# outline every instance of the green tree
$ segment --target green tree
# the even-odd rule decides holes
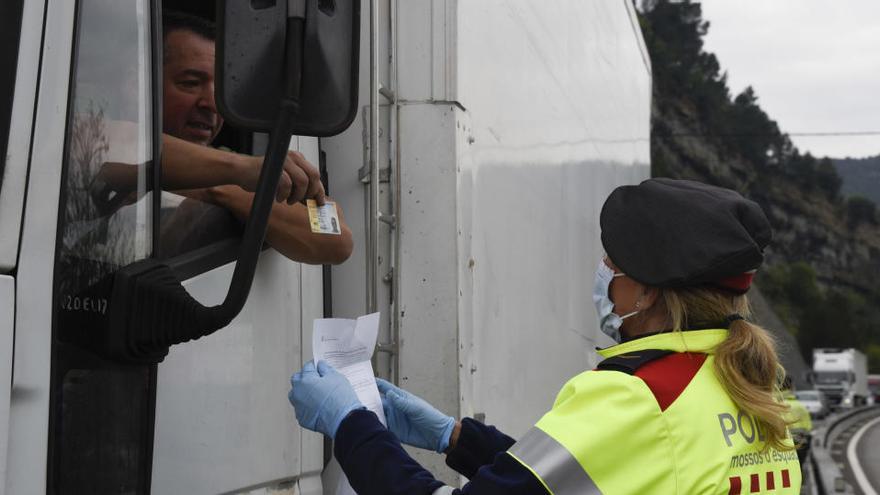
[[[880,374],[880,344],[872,344],[867,347],[866,353],[868,361],[869,373],[876,374]]]
[[[784,285],[787,298],[793,305],[804,308],[815,306],[821,303],[822,297],[817,284],[816,272],[808,263],[801,261],[790,265]]]
[[[816,182],[821,190],[826,194],[829,199],[834,200],[838,197],[843,180],[838,174],[831,159],[826,157],[818,161],[816,168]]]
[[[862,223],[877,223],[876,206],[872,201],[864,197],[856,195],[848,198],[846,202],[847,223],[851,229]]]
[[[735,97],[728,113],[730,133],[728,145],[739,152],[743,156],[758,165],[765,165],[772,154],[772,150],[781,148],[783,144],[783,137],[776,122],[770,119],[758,104],[758,96],[750,85],[740,94]]]

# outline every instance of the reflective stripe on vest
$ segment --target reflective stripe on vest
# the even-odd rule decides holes
[[[565,447],[539,428],[533,427],[517,442],[507,452],[534,472],[553,495],[602,495],[596,485],[580,464]]]
[[[433,492],[432,495],[448,495],[453,494],[455,489],[449,486],[442,486]]]

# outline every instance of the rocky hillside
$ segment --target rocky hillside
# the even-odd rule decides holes
[[[701,17],[700,5],[691,1],[644,0],[640,8],[642,29],[652,60],[654,83],[652,122],[652,174],[658,176],[695,179],[735,189],[761,204],[774,227],[774,240],[767,252],[767,264],[759,274],[758,283],[771,306],[798,341],[805,357],[817,346],[859,347],[870,355],[872,369],[880,372],[880,219],[873,203],[862,198],[847,198],[841,189],[843,182],[831,160],[800,152],[759,105],[758,96],[751,88],[732,96],[726,82],[726,75],[715,56],[703,50],[702,38],[710,27]]]
[[[695,179],[735,189],[761,204],[774,227],[774,240],[767,252],[767,261],[771,264],[805,261],[816,270],[818,283],[824,287],[846,287],[865,293],[876,290],[880,281],[880,226],[871,222],[849,222],[845,201],[838,197],[830,198],[823,191],[794,181],[783,169],[756,163],[725,149],[719,138],[706,137],[697,117],[693,103],[685,99],[670,99],[655,93],[653,115],[652,161],[655,165],[654,175]]]

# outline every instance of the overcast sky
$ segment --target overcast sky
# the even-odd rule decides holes
[[[728,84],[734,96],[750,84],[755,88],[762,108],[788,133],[880,131],[880,0],[702,0],[703,17],[712,23],[705,41],[705,49],[716,54],[723,69],[728,72]],[[866,136],[826,137],[791,137],[796,146],[817,156],[856,157],[880,155],[880,134]]]

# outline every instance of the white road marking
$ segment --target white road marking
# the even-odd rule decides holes
[[[856,480],[860,488],[864,495],[878,495],[867,478],[861,465],[858,460],[856,451],[857,445],[863,434],[876,423],[880,422],[880,416],[862,426],[853,437],[849,444],[847,451],[847,457],[849,461]]]

